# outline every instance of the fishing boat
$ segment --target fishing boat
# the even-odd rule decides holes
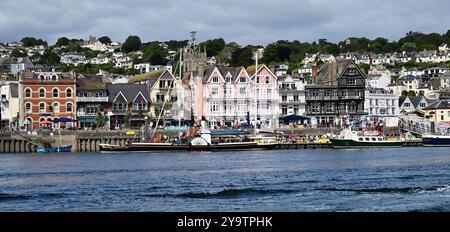
[[[65,146],[49,147],[39,147],[35,150],[39,153],[54,153],[67,152],[71,152],[72,148],[72,145],[67,145],[69,146]]]
[[[376,131],[352,131],[351,128],[346,128],[338,135],[330,139],[330,141],[334,148],[343,148],[347,149],[352,148],[368,148],[389,147],[402,147],[404,142],[403,140],[396,138],[388,138],[382,135]]]

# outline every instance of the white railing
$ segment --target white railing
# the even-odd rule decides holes
[[[77,102],[108,102],[108,97],[77,97]]]
[[[403,130],[423,135],[434,134],[448,134],[448,130],[450,127],[450,125],[442,124],[444,123],[435,122],[434,129],[434,133],[432,130],[432,121],[415,115],[400,115],[399,118],[400,125]]]

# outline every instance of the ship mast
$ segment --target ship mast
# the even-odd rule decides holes
[[[254,86],[255,84],[254,93],[255,111],[254,131],[254,135],[256,136],[257,134],[256,130],[257,128],[257,124],[258,106],[257,92],[258,74],[258,51],[256,51],[255,56],[256,56],[255,59],[256,62],[255,73]]]

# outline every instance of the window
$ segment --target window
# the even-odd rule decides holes
[[[211,105],[211,112],[218,112],[219,111],[219,107],[217,102],[213,102]]]
[[[67,108],[67,112],[72,112],[73,108],[73,104],[71,103],[67,103],[66,108]]]
[[[294,98],[294,102],[298,102],[299,100],[299,96],[298,95],[294,95],[293,98]]]
[[[165,95],[163,94],[157,94],[156,98],[157,96],[157,102],[160,103],[164,102],[165,100]]]
[[[212,91],[212,95],[218,95],[218,88],[212,88],[211,93]]]
[[[227,83],[231,83],[232,82],[232,78],[228,76],[225,78],[225,80]]]
[[[288,106],[282,106],[282,113],[283,115],[287,115],[288,110],[287,107]]]
[[[282,102],[287,102],[287,96],[286,95],[282,95]]]
[[[126,103],[122,102],[115,102],[113,105],[113,110],[116,111],[122,111],[126,110]]]
[[[40,89],[39,92],[39,97],[41,98],[45,98],[45,89]]]
[[[136,111],[145,110],[146,108],[146,104],[144,102],[140,102],[139,104],[139,102],[135,102],[134,104],[133,102],[133,110]]]
[[[53,105],[53,112],[55,113],[59,113],[60,111],[59,104],[57,103],[53,103],[52,107]]]
[[[331,103],[327,103],[325,106],[325,109],[326,113],[332,113],[333,111],[333,105]]]
[[[41,113],[45,113],[46,112],[45,107],[45,103],[40,103],[39,106],[39,112]]]
[[[59,90],[57,89],[53,89],[53,98],[58,98],[59,96]]]
[[[27,98],[31,98],[31,90],[30,89],[26,89],[25,92],[25,97]]]
[[[265,79],[265,83],[268,84],[270,83],[270,77],[266,77]]]
[[[240,79],[239,79],[241,83],[245,83],[246,82],[246,78],[244,77],[240,77]]]
[[[317,104],[312,104],[312,111],[313,113],[321,111],[320,110],[319,105]]]
[[[240,96],[245,96],[246,88],[242,87],[240,89]]]
[[[356,79],[354,78],[349,78],[351,77],[347,78],[347,85],[356,85]]]
[[[219,78],[217,77],[213,77],[212,80],[213,83],[218,83],[219,82]]]
[[[404,107],[410,107],[411,106],[410,103],[404,103]]]
[[[270,99],[272,98],[272,89],[267,89],[267,98]]]
[[[25,105],[25,109],[26,113],[32,113],[32,107],[31,103],[26,103]]]
[[[68,98],[72,97],[72,90],[70,89],[66,89],[66,97]]]
[[[422,108],[426,107],[426,103],[421,103],[419,104],[421,108]]]

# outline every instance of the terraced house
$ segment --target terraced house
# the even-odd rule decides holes
[[[27,72],[21,73],[21,90],[23,94],[22,101],[22,123],[26,125],[29,129],[38,128],[50,124],[47,122],[53,122],[55,119],[62,118],[76,119],[76,90],[75,77],[73,73],[65,72],[59,72],[51,71],[49,72]],[[57,128],[61,126],[68,127],[76,127],[76,122],[59,122],[52,125]],[[43,123],[45,120],[47,123]]]
[[[233,126],[236,124],[255,124],[255,115],[257,115],[257,124],[265,128],[277,126],[278,120],[279,98],[277,82],[277,78],[264,64],[257,69],[258,76],[254,70],[249,71],[242,67],[210,67],[196,76],[190,78],[190,87],[192,95],[193,107],[193,115],[199,120],[203,118],[207,120],[211,126]]]
[[[166,68],[157,78],[150,78],[145,82],[148,84],[150,92],[150,98],[152,103],[150,109],[150,116],[155,119],[160,118],[159,124],[170,125],[186,124],[184,122],[190,120],[190,107],[189,92],[182,83],[181,79],[174,76],[170,70]]]
[[[93,128],[94,126],[97,115],[99,112],[104,113],[108,107],[108,96],[106,84],[101,77],[95,76],[89,76],[79,75],[77,78],[77,93],[76,91],[77,99],[76,97],[77,105],[77,116],[79,124],[79,129]]]
[[[150,102],[148,86],[144,84],[107,84],[108,94],[108,109],[107,115],[110,127],[110,129],[120,129],[127,125],[131,127],[138,128],[145,124],[146,117],[149,118],[149,112]]]

